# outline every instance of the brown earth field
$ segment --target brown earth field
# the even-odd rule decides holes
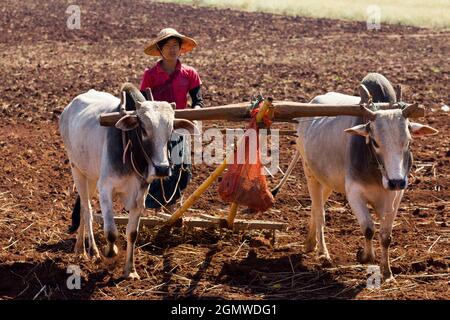
[[[442,107],[449,104],[450,32],[395,25],[382,25],[379,31],[367,31],[365,23],[254,13],[142,1],[76,1],[81,9],[81,29],[67,28],[67,1],[19,1],[4,0],[1,7],[0,31],[0,299],[371,299],[450,299],[450,229],[449,213],[450,163],[449,112]],[[75,96],[92,88],[117,95],[121,84],[126,81],[139,84],[143,70],[157,61],[143,54],[145,43],[162,28],[170,26],[197,39],[199,47],[182,58],[183,62],[196,68],[202,77],[204,96],[207,107],[246,101],[259,92],[279,100],[306,102],[316,95],[331,91],[354,94],[361,79],[369,72],[381,72],[394,84],[402,84],[404,101],[420,103],[426,107],[426,117],[419,120],[439,130],[439,134],[415,140],[411,145],[415,160],[394,226],[390,255],[395,280],[374,289],[367,288],[368,268],[357,263],[356,254],[364,242],[363,234],[343,195],[334,193],[327,203],[325,236],[333,264],[322,264],[314,253],[306,253],[303,245],[308,227],[310,201],[301,164],[297,166],[272,208],[263,213],[238,212],[238,218],[287,222],[288,229],[275,235],[275,244],[265,231],[233,232],[225,229],[177,228],[165,233],[157,228],[142,227],[137,241],[136,266],[142,280],[121,280],[125,248],[124,227],[120,226],[119,253],[118,259],[98,262],[77,259],[73,253],[75,236],[67,233],[72,206],[76,197],[67,156],[58,129],[58,116]],[[216,181],[186,215],[227,213],[229,205],[219,199]],[[193,168],[193,179],[186,192],[190,195],[217,166],[196,163]],[[294,137],[284,136],[280,140],[280,168],[286,170],[294,152]],[[81,290],[69,290],[66,285],[68,266],[74,264],[81,268]],[[204,127],[244,127],[245,123],[210,122],[203,122]],[[105,241],[101,224],[94,222],[96,242],[103,248]],[[267,179],[272,188],[282,177],[280,173]],[[292,123],[275,123],[274,128],[292,129]],[[377,232],[375,239],[377,263],[381,255]],[[94,209],[99,212],[99,204],[94,198]]]

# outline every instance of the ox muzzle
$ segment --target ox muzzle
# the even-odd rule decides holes
[[[170,176],[172,173],[171,167],[167,165],[157,166],[155,164],[154,169],[155,167],[155,173],[157,177],[162,178]]]
[[[388,186],[389,190],[402,190],[406,189],[407,185],[407,179],[389,179],[388,182]]]

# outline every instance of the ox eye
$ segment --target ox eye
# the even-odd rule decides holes
[[[373,139],[372,140],[373,146],[378,149],[379,147],[378,143]]]

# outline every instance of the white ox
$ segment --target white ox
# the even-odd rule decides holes
[[[139,91],[131,84],[126,84],[121,89],[122,101],[108,93],[91,90],[78,96],[66,106],[59,119],[59,128],[70,162],[73,178],[81,200],[81,216],[75,248],[75,253],[85,256],[84,234],[86,230],[91,255],[98,259],[100,255],[93,236],[92,223],[93,218],[90,200],[97,188],[104,224],[104,231],[108,243],[105,249],[105,257],[117,256],[118,251],[115,241],[119,235],[114,221],[113,198],[118,195],[129,214],[129,220],[126,230],[127,241],[126,260],[124,271],[124,278],[139,278],[134,265],[134,248],[137,236],[140,216],[144,208],[144,202],[149,183],[156,177],[164,177],[170,175],[167,145],[173,130],[182,127],[193,131],[193,124],[186,120],[175,119],[172,105],[166,102],[146,101]],[[114,127],[101,127],[99,121],[99,114],[119,111],[119,104],[125,107],[125,92],[129,93],[135,100],[136,111],[132,114],[123,116]],[[122,131],[127,131],[130,135],[131,145],[124,149]]]
[[[365,245],[363,250],[356,255],[360,263],[374,262],[375,257],[372,242],[374,234],[374,225],[367,206],[372,206],[380,221],[380,240],[382,252],[380,267],[385,281],[392,278],[389,260],[389,248],[393,223],[408,180],[408,176],[412,163],[410,148],[411,137],[434,134],[438,131],[425,125],[409,121],[408,117],[416,106],[402,110],[398,109],[372,111],[365,109],[366,119],[348,116],[304,118],[298,119],[297,132],[297,153],[290,165],[283,180],[274,192],[275,194],[284,182],[301,155],[311,201],[311,214],[308,233],[305,246],[307,252],[315,251],[317,244],[319,257],[330,259],[324,238],[324,229],[325,217],[324,204],[333,191],[345,194],[352,210],[356,216],[365,238]],[[364,78],[361,87],[361,98],[332,92],[314,98],[311,102],[319,104],[355,104],[367,102],[372,94],[373,102],[396,102],[396,93],[387,79],[379,74],[372,73]]]

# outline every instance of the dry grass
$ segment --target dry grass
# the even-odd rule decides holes
[[[170,2],[199,5],[204,6],[213,6],[223,8],[231,8],[248,11],[258,11],[283,14],[323,18],[328,18],[349,20],[366,21],[373,13],[371,6],[376,4],[380,9],[380,13],[381,23],[389,23],[436,28],[450,28],[450,1],[444,0],[431,0],[427,1],[413,0],[382,0],[374,1],[343,0],[339,1],[327,0],[322,1],[304,0],[300,1],[294,0],[277,1],[275,0],[219,0],[163,0],[163,2]]]

